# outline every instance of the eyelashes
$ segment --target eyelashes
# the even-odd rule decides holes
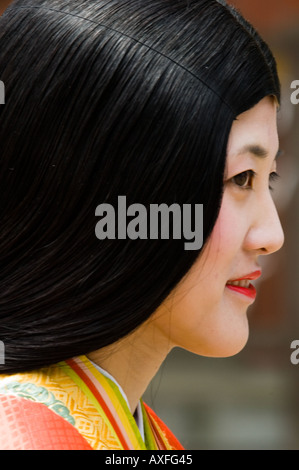
[[[276,172],[272,172],[269,177],[269,181],[270,183],[275,182],[280,178],[280,175]],[[270,185],[269,184],[269,189],[272,191],[275,189]]]
[[[252,189],[254,180],[257,175],[253,170],[247,170],[245,171],[240,173],[231,178],[229,181],[230,182],[242,189]],[[269,183],[274,183],[276,181],[280,178],[277,172],[272,172],[269,176]],[[273,187],[269,184],[269,188],[272,192],[273,191]]]

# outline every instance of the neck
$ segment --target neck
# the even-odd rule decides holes
[[[154,323],[149,320],[131,334],[110,346],[94,351],[87,356],[94,362],[112,375],[122,388],[127,397],[132,415],[134,413],[140,399],[165,358],[172,348],[169,343],[169,340],[166,338],[155,328]]]

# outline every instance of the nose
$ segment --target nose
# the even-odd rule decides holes
[[[270,193],[268,193],[263,198],[258,200],[255,209],[252,219],[252,223],[246,238],[246,249],[249,250],[258,252],[260,254],[271,254],[279,250],[284,245],[284,234],[275,204]]]

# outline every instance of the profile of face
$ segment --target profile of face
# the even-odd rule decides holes
[[[259,263],[260,256],[273,253],[280,249],[284,240],[283,232],[271,194],[271,181],[276,175],[276,160],[279,144],[277,125],[277,106],[274,99],[266,97],[253,108],[239,116],[234,122],[229,137],[222,204],[218,218],[211,235],[201,254],[191,269],[154,314],[154,323],[160,334],[169,340],[171,346],[178,346],[200,355],[215,357],[227,357],[238,353],[246,344],[248,337],[248,329],[247,309],[254,302],[256,291],[253,285],[254,280],[262,275]]]

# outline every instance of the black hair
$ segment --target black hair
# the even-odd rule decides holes
[[[0,19],[0,79],[5,83],[6,103],[0,107],[0,340],[5,344],[5,364],[0,365],[0,372],[23,371],[50,364],[112,344],[147,320],[185,275],[200,254],[200,250],[184,250],[184,240],[98,240],[95,234],[95,207],[104,202],[116,206],[118,195],[125,195],[129,204],[204,204],[203,241],[207,241],[217,218],[221,202],[228,136],[235,118],[270,94],[280,100],[280,88],[274,59],[266,44],[237,11],[223,1],[205,0],[18,0],[11,5]]]

